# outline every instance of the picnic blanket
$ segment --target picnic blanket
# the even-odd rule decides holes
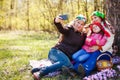
[[[41,68],[39,67],[44,67],[52,65],[51,61],[48,59],[43,59],[41,60],[30,60],[29,62],[31,67],[34,68],[39,68],[37,67]],[[60,71],[57,71],[50,73],[44,77],[53,77],[58,75],[62,72]]]

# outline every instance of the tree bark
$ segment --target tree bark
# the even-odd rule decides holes
[[[118,46],[117,47],[116,50],[117,48],[119,53],[120,51],[120,0],[106,0],[105,4],[106,8],[106,16],[108,20],[111,24],[113,27],[114,25],[115,31],[115,36],[114,45]]]

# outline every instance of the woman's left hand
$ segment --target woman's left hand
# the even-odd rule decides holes
[[[97,46],[93,46],[89,48],[94,51],[95,51],[99,49],[99,47]]]
[[[95,43],[100,44],[100,41],[98,40],[95,41],[97,42]]]

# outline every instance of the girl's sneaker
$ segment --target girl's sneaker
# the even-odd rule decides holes
[[[81,77],[85,77],[85,69],[84,68],[80,63],[78,67],[78,72],[80,73]]]
[[[62,73],[66,75],[71,75],[69,76],[76,77],[77,75],[77,74],[74,69],[66,67],[67,66],[63,66],[62,69]]]

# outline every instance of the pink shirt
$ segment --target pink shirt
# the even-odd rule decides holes
[[[92,33],[91,35],[87,37],[85,43],[82,48],[88,52],[94,52],[94,50],[90,49],[92,46],[104,46],[107,41],[107,38],[104,34],[104,36],[100,34]],[[97,44],[96,40],[98,40],[99,43]],[[89,42],[88,39],[91,39]]]

